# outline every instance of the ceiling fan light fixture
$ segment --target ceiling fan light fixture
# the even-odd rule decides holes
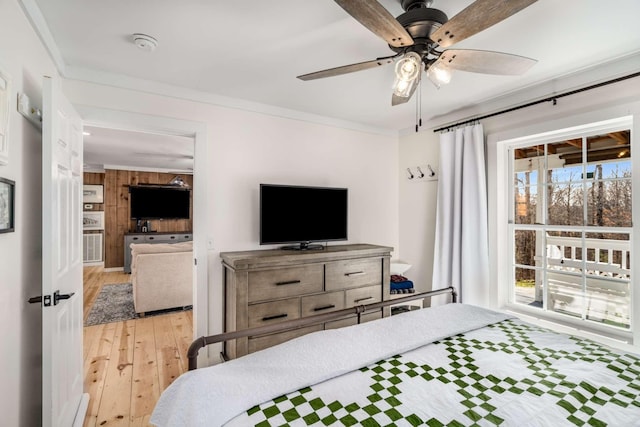
[[[415,86],[419,80],[418,78],[421,71],[421,67],[422,61],[420,56],[414,52],[410,52],[406,54],[396,63],[395,68],[396,77],[393,85],[395,95],[401,97],[409,97],[413,92]]]
[[[439,89],[443,85],[450,83],[451,79],[451,70],[440,62],[436,62],[427,69],[427,76],[435,86]]]

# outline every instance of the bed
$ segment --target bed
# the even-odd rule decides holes
[[[469,305],[455,303],[405,313],[346,328],[316,332],[228,362],[188,372],[179,377],[161,396],[150,421],[157,426],[296,426],[300,425],[431,426],[640,426],[640,357],[621,352],[588,340],[558,333],[529,324],[509,315]]]

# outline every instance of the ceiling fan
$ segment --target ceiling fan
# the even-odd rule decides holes
[[[376,0],[335,0],[343,9],[372,32],[386,41],[395,54],[373,60],[328,69],[298,76],[298,78],[305,81],[345,74],[377,67],[395,62],[396,75],[392,100],[392,106],[408,102],[420,82],[423,66],[429,79],[438,87],[449,82],[452,70],[501,75],[519,75],[524,73],[538,61],[521,56],[492,51],[457,49],[443,49],[461,41],[511,16],[538,0],[477,0],[449,20],[445,13],[431,7],[433,0],[399,0],[405,12],[395,18]]]

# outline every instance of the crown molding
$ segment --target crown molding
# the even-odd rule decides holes
[[[267,115],[362,132],[394,137],[398,137],[398,131],[394,129],[372,127],[364,124],[318,115],[278,107],[224,96],[144,79],[135,78],[124,75],[66,65],[60,51],[41,11],[34,0],[18,0],[31,24],[43,43],[62,77],[72,80],[77,80],[107,86],[198,102]]]
[[[125,89],[133,91],[204,103],[222,107],[252,112],[267,115],[362,132],[394,137],[398,137],[398,131],[394,129],[380,128],[370,126],[359,123],[288,109],[240,99],[163,83],[98,70],[67,66],[66,79],[74,80]]]
[[[517,106],[529,102],[550,97],[556,94],[603,82],[637,72],[640,68],[640,50],[633,53],[616,58],[612,60],[587,67],[549,79],[537,82],[527,86],[496,97],[486,99],[474,105],[429,119],[424,125],[422,132],[431,132],[435,129],[452,124]],[[400,131],[401,136],[414,132],[414,128],[407,128]]]
[[[66,77],[66,65],[59,49],[42,13],[35,0],[18,0],[19,3],[29,21],[45,47],[61,76]]]

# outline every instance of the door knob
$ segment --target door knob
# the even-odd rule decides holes
[[[55,291],[53,295],[54,303],[54,305],[57,305],[59,300],[65,300],[71,298],[74,294],[75,293],[65,294],[60,294],[60,292],[59,291]]]

